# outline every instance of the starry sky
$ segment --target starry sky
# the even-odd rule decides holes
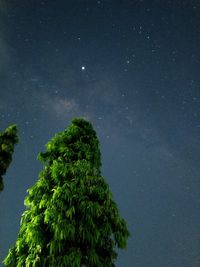
[[[127,222],[131,234],[126,251],[119,252],[116,267],[200,267],[200,167],[199,163],[200,153],[200,21],[200,1],[190,0],[175,1],[161,0],[67,0],[28,0],[0,0],[0,130],[4,130],[10,124],[18,124],[20,142],[16,147],[12,163],[4,179],[5,188],[0,197],[0,261],[4,258],[10,246],[14,244],[19,229],[20,217],[25,208],[23,204],[27,189],[35,183],[42,166],[36,159],[38,153],[45,150],[44,146],[56,132],[63,131],[74,117],[84,117],[92,122],[101,144],[102,162],[102,173],[108,183],[122,215]]]

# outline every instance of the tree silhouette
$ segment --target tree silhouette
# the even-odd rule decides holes
[[[4,187],[3,183],[3,179],[2,177],[6,172],[6,171],[10,164],[12,160],[12,156],[14,151],[14,145],[18,142],[17,129],[15,125],[12,125],[8,127],[4,132],[0,133],[0,191],[2,191]]]
[[[23,214],[21,220],[21,225],[17,240],[14,246],[9,252],[4,262],[5,266],[16,267],[87,267],[113,267],[117,257],[116,248],[125,248],[127,239],[129,234],[125,221],[120,217],[118,209],[107,184],[101,175],[101,162],[99,146],[99,142],[91,124],[84,119],[76,118],[68,128],[62,132],[57,134],[46,146],[46,153],[39,153],[39,159],[44,163],[44,168],[41,172],[38,180],[34,186],[28,190],[29,194],[24,201],[27,209]]]

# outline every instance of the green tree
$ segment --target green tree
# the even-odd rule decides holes
[[[12,156],[14,151],[14,147],[17,142],[18,142],[17,129],[15,125],[10,125],[5,131],[0,133],[0,191],[2,191],[4,186],[3,185],[3,180],[2,176],[6,173],[6,171],[10,164],[12,160]]]
[[[127,239],[129,235],[125,221],[120,217],[118,209],[107,184],[101,175],[101,164],[99,144],[96,134],[91,124],[83,119],[76,118],[68,128],[62,132],[57,134],[46,146],[46,153],[39,153],[39,159],[44,163],[44,168],[41,172],[38,180],[34,186],[28,190],[29,194],[24,201],[27,209],[23,214],[21,220],[21,225],[17,240],[13,248],[11,248],[4,262],[4,266],[15,267],[90,267],[113,267],[117,257],[116,248],[125,248]]]

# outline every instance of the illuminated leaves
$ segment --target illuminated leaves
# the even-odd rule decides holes
[[[39,175],[39,179],[33,187],[28,190],[28,195],[25,200],[25,204],[28,208],[23,214],[21,220],[21,225],[17,241],[4,262],[5,266],[56,267],[113,267],[117,255],[115,251],[116,247],[123,248],[126,246],[126,241],[129,234],[127,228],[125,221],[120,217],[117,207],[113,199],[108,185],[101,175],[101,163],[99,147],[99,143],[91,124],[82,119],[75,119],[67,130],[56,135],[52,139],[46,146],[46,153],[39,153],[39,158],[44,162],[44,168]]]
[[[7,168],[9,167],[10,163],[12,160],[12,155],[14,151],[14,147],[17,142],[18,142],[17,129],[15,125],[12,125],[8,127],[4,132],[0,133],[0,191],[4,190],[3,189],[3,181],[2,177],[6,172]]]

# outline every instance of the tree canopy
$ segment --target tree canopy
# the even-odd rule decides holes
[[[15,145],[18,141],[17,131],[17,127],[14,125],[10,125],[4,132],[0,132],[0,191],[2,191],[4,186],[3,185],[3,180],[2,176],[5,175],[6,171],[10,164],[12,160],[12,156],[14,151],[14,147]]]
[[[25,200],[26,209],[21,218],[21,224],[20,229],[16,243],[10,250],[4,262],[4,266],[15,267],[106,267],[114,267],[117,256],[116,248],[125,248],[129,234],[125,220],[120,217],[118,208],[114,201],[108,185],[101,175],[101,158],[98,139],[91,123],[81,118],[77,118],[72,121],[71,125],[62,132],[55,135],[46,145],[46,152],[39,154],[38,158],[43,162],[44,166],[35,185],[28,190],[28,195]]]

